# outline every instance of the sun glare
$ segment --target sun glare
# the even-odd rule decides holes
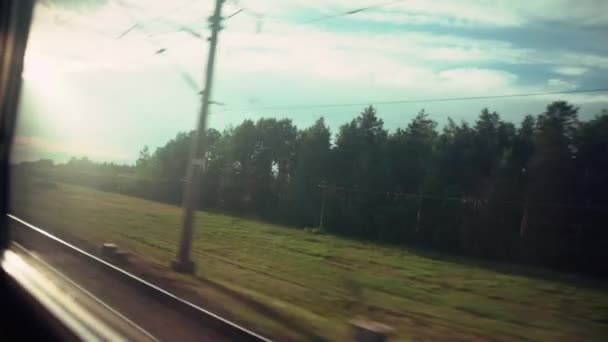
[[[23,79],[27,81],[39,83],[47,83],[52,81],[57,78],[57,74],[53,71],[54,69],[52,63],[42,56],[36,53],[28,52],[25,57],[24,68],[22,74]]]
[[[29,103],[31,113],[24,113],[24,115],[35,115],[43,126],[44,130],[63,141],[67,140],[74,141],[83,146],[91,142],[95,135],[93,126],[85,124],[95,120],[89,118],[93,109],[89,108],[85,111],[85,97],[70,80],[69,74],[62,71],[58,62],[39,54],[30,52],[26,54],[22,76],[24,81],[23,88],[23,99]]]

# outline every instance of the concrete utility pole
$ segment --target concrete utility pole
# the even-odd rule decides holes
[[[218,38],[218,34],[221,29],[221,12],[222,6],[225,0],[216,0],[214,12],[210,20],[211,35],[209,39],[209,50],[206,71],[204,88],[199,119],[196,131],[192,141],[189,164],[187,169],[184,187],[182,228],[177,258],[171,262],[171,266],[174,271],[186,273],[194,273],[194,263],[190,257],[190,252],[192,241],[192,227],[194,219],[194,212],[199,195],[200,181],[205,165],[205,147],[201,145],[201,139],[204,135],[206,130],[206,124],[210,102],[214,65]]]

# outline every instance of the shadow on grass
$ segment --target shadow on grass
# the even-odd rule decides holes
[[[199,275],[193,275],[197,280],[205,285],[215,289],[248,306],[260,314],[277,322],[288,329],[295,332],[310,341],[327,341],[324,337],[315,333],[308,327],[304,326],[296,319],[288,316],[274,309],[269,306],[258,301],[237,291],[227,287],[219,283]]]
[[[469,267],[473,267],[495,272],[506,275],[519,276],[539,280],[550,281],[579,288],[598,290],[608,294],[608,281],[605,279],[584,274],[569,273],[561,271],[547,269],[540,266],[532,265],[519,264],[489,259],[486,260],[467,256],[436,251],[419,247],[407,246],[407,251],[415,255],[433,260],[457,264]]]

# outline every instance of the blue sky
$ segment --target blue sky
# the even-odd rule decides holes
[[[209,125],[220,130],[248,118],[289,117],[301,128],[324,116],[334,132],[363,108],[351,107],[256,111],[256,107],[349,103],[489,95],[599,88],[608,86],[608,15],[608,1],[595,0],[579,1],[553,0],[519,1],[405,1],[348,16],[306,23],[311,19],[384,2],[377,0],[282,0],[243,0],[226,2],[224,15],[247,9],[227,21],[220,37],[213,99],[226,105],[213,107]],[[18,133],[15,142],[15,160],[49,157],[59,160],[85,155],[97,160],[132,162],[143,145],[159,147],[178,132],[194,128],[208,43],[176,28],[182,25],[207,35],[206,21],[214,1],[110,0],[71,1],[49,0],[37,5],[27,54]],[[564,98],[581,107],[581,118],[587,118],[608,107],[608,93],[594,93],[509,99],[377,106],[389,130],[406,124],[423,107],[441,124],[447,118],[472,121],[484,106],[497,111],[506,119],[517,122],[526,114],[538,114],[548,102]],[[136,22],[143,23],[120,39],[115,38]],[[166,53],[155,54],[162,47]]]

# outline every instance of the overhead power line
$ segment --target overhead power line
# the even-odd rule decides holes
[[[233,13],[225,17],[224,20],[228,20],[229,19],[246,10],[245,8],[241,8],[239,9]]]
[[[147,25],[159,21],[164,20],[168,16],[178,12],[189,6],[194,5],[198,0],[189,0],[170,8],[164,9],[161,13],[151,16],[147,17],[145,24]],[[133,9],[135,6],[127,4],[120,0],[118,0],[118,3],[121,7],[126,8]],[[139,24],[144,24],[143,22]]]
[[[491,95],[460,97],[434,98],[409,100],[373,101],[350,103],[326,104],[300,105],[272,106],[253,107],[243,108],[227,109],[224,111],[238,111],[261,110],[284,110],[305,109],[326,108],[349,107],[356,107],[372,105],[388,105],[403,104],[422,103],[443,102],[466,101],[472,100],[493,99],[507,98],[530,97],[548,95],[575,94],[608,92],[608,88],[598,88],[594,89],[586,89],[545,92],[519,93],[511,94]]]
[[[353,9],[342,12],[327,15],[308,20],[301,22],[301,24],[307,24],[322,21],[339,17],[347,16],[356,14],[373,9],[389,6],[398,3],[406,1],[407,0],[395,0],[367,6]]]
[[[394,0],[392,1],[384,2],[371,5],[363,7],[355,8],[348,10],[322,16],[298,22],[298,24],[306,24],[318,22],[345,16],[353,15],[370,10],[384,7],[407,1],[405,0]],[[282,19],[274,17],[267,17],[266,15],[253,10],[253,9],[246,7],[239,7],[239,9],[234,13],[224,18],[225,19],[229,19],[242,12],[251,15],[255,18],[257,22],[257,26],[256,31],[259,33],[261,30],[262,23],[266,21],[283,21]]]
[[[128,5],[122,0],[117,0],[117,4],[122,8],[124,12],[134,24],[126,30],[116,37],[116,39],[121,39],[132,31],[137,28],[142,30],[146,34],[148,41],[156,48],[155,54],[159,55],[161,54],[165,56],[175,71],[184,81],[190,88],[197,92],[201,91],[200,87],[191,75],[184,69],[182,65],[169,55],[166,53],[166,47],[153,37],[143,20],[141,20],[135,16]],[[178,7],[174,7],[171,11],[184,7],[186,4],[190,4],[192,1],[189,2]],[[186,31],[183,27],[182,30]]]
[[[352,9],[332,14],[330,14],[298,22],[298,24],[308,24],[323,21],[340,17],[352,15],[370,10],[384,7],[399,3],[407,0],[394,0],[390,1],[376,4]],[[267,21],[281,21],[281,18],[272,18],[246,7],[240,7],[236,12],[224,18],[229,19],[242,12],[250,14],[255,18],[257,22],[257,26],[256,31],[259,33],[261,30],[262,22]]]

